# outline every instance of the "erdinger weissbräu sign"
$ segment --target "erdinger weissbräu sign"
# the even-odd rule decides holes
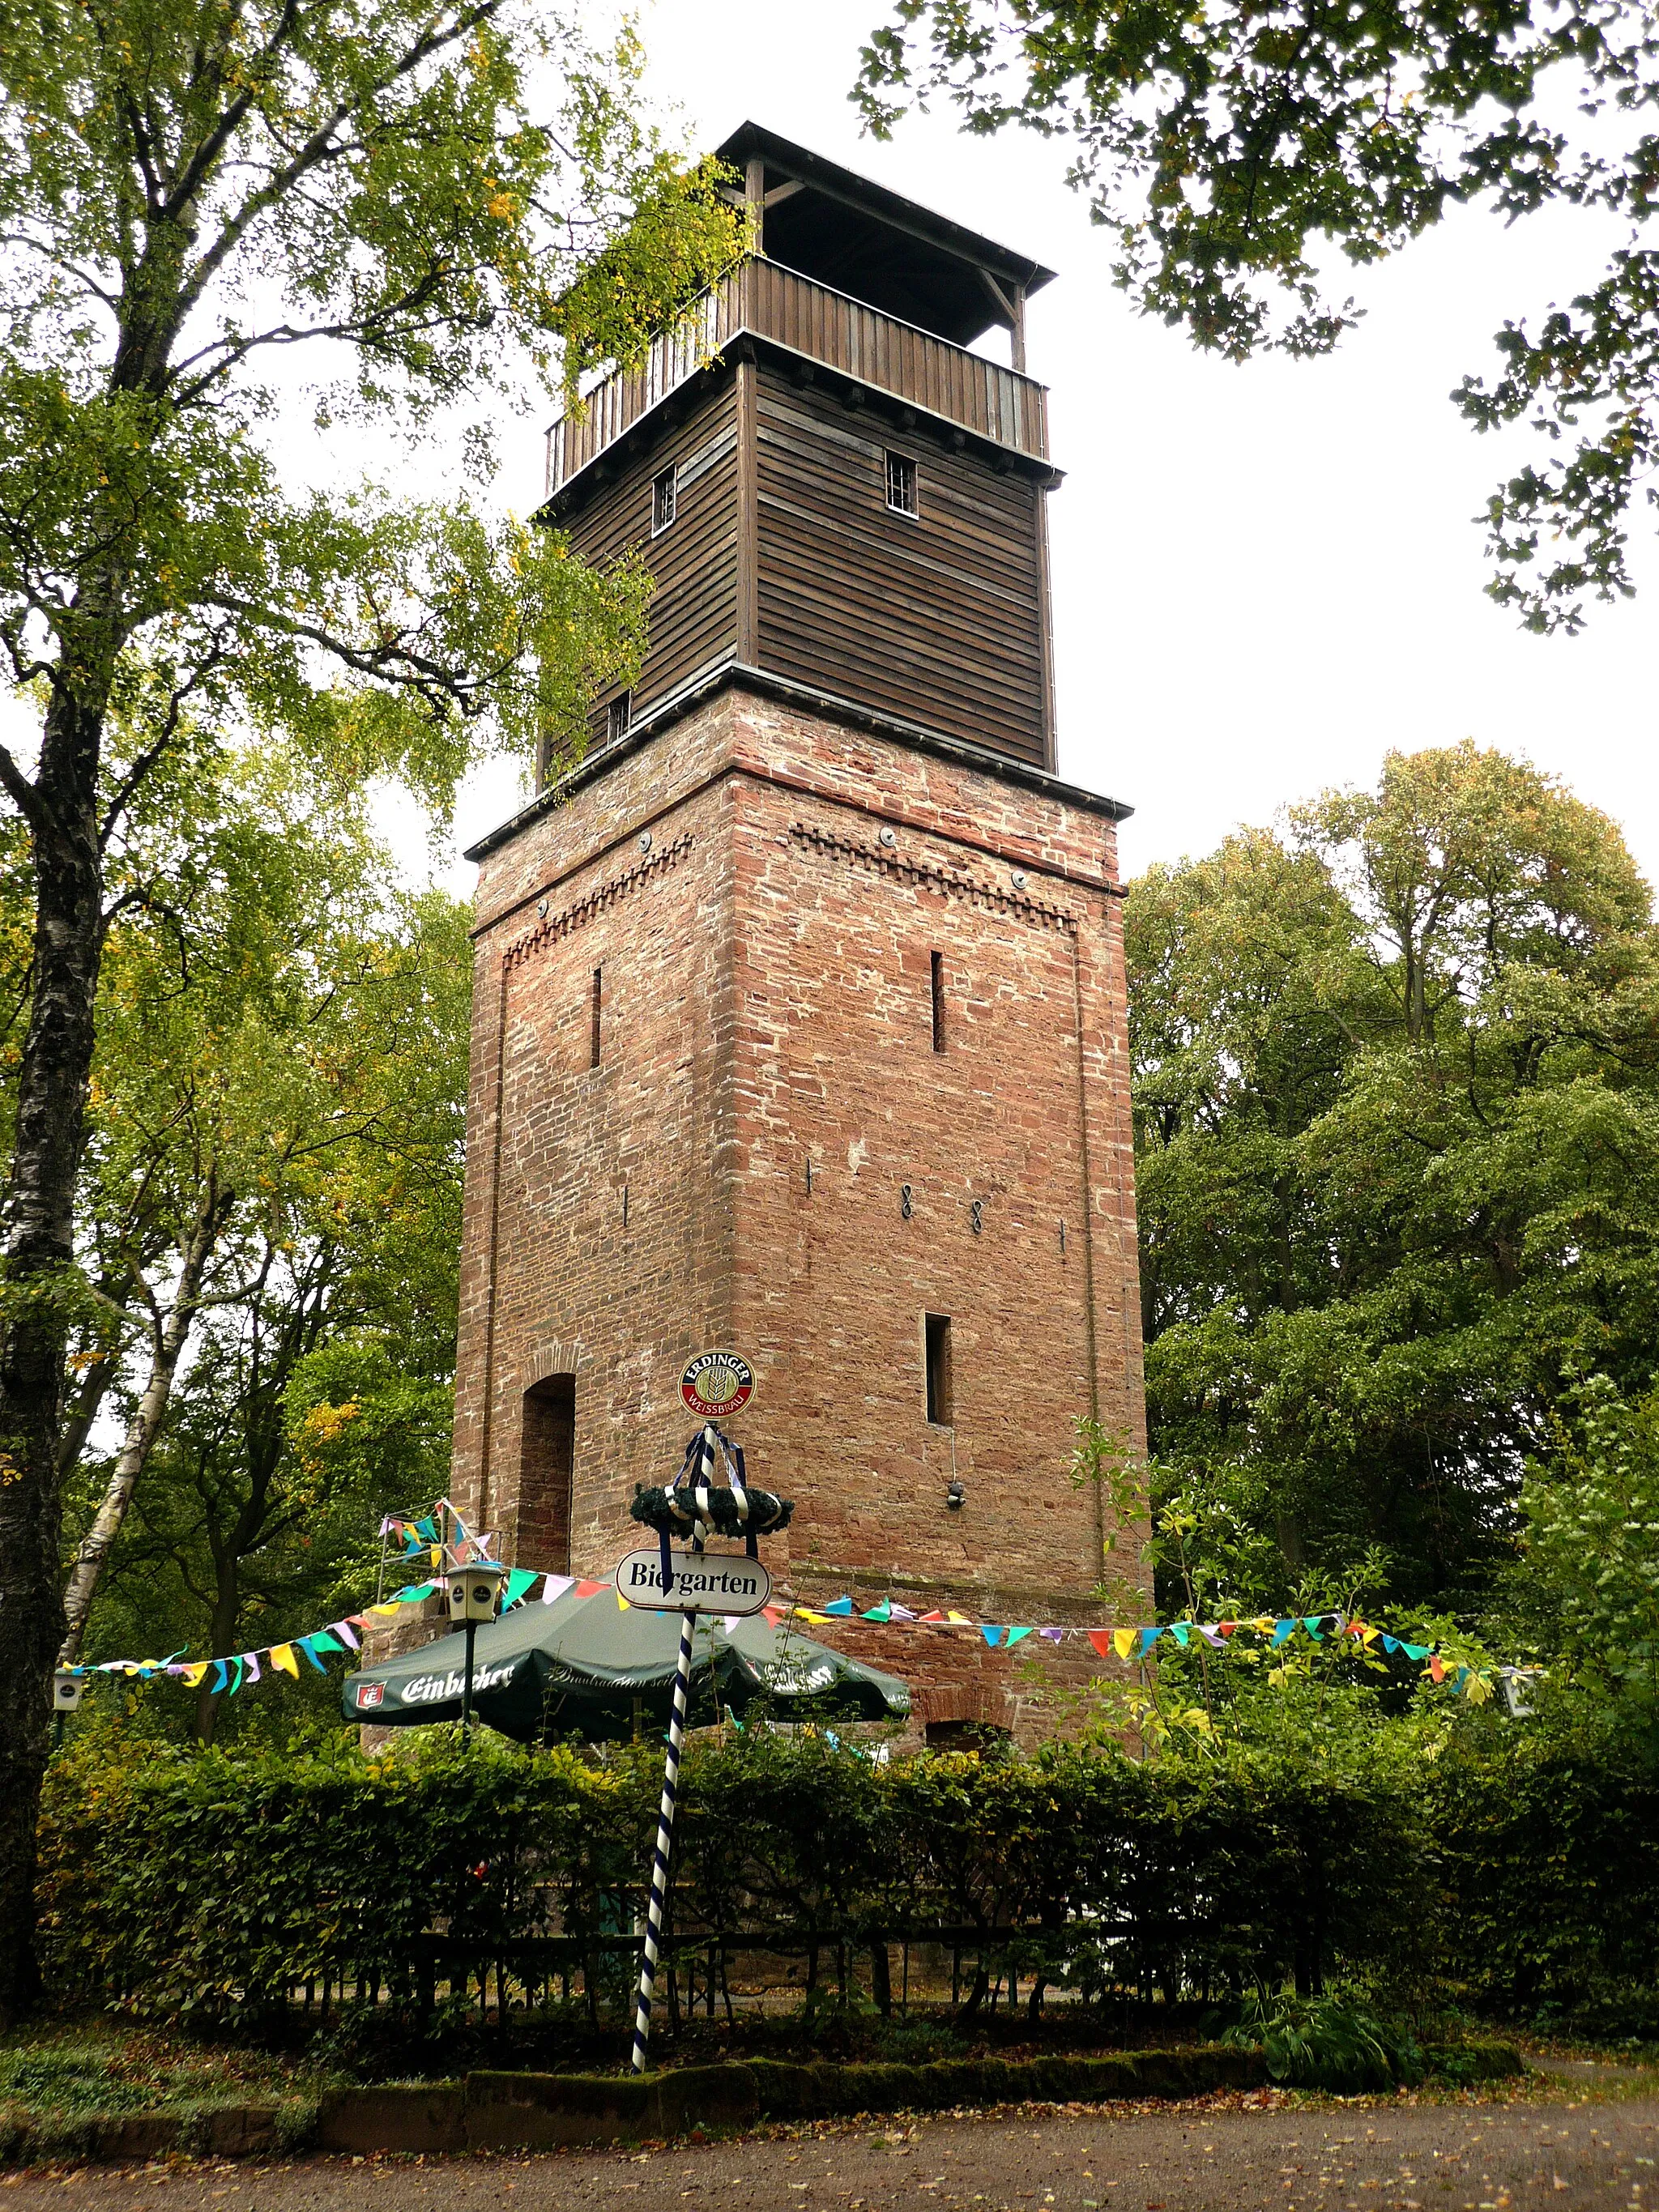
[[[759,1613],[770,1600],[770,1576],[763,1563],[738,1555],[684,1553],[672,1557],[672,1589],[665,1593],[661,1552],[653,1549],[634,1551],[624,1557],[616,1570],[615,1584],[618,1593],[631,1604],[646,1610],[699,1612],[742,1617]]]
[[[680,1394],[686,1407],[702,1419],[726,1419],[742,1410],[755,1392],[753,1368],[741,1356],[729,1351],[718,1349],[700,1352],[684,1367],[680,1382]]]

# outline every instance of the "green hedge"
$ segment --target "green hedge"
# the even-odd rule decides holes
[[[1024,1972],[1107,1990],[1220,1998],[1261,1984],[1315,1988],[1340,1972],[1382,1990],[1449,1986],[1510,2014],[1628,2002],[1652,1986],[1659,1905],[1659,1784],[1644,1765],[1533,1749],[1429,1771],[1408,1765],[1338,1772],[1282,1759],[1139,1765],[1114,1753],[1056,1747],[1031,1759],[932,1753],[878,1765],[817,1738],[762,1736],[694,1748],[683,1768],[675,1890],[678,1933],[815,1931],[829,1942],[943,1926],[1026,1931],[1012,1953]],[[436,1931],[494,1959],[539,1936],[603,1936],[632,1925],[660,1784],[656,1755],[641,1750],[588,1765],[567,1751],[523,1753],[485,1739],[464,1755],[449,1741],[370,1764],[347,1747],[300,1758],[155,1751],[128,1758],[90,1744],[55,1761],[45,1797],[42,1892],[54,1978],[66,1991],[161,2015],[249,2016],[280,2007],[291,1984],[315,1979],[421,2005],[420,1939]]]

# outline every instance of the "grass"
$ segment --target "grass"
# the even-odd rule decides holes
[[[95,2124],[138,2112],[173,2114],[186,2122],[226,2106],[268,2106],[276,2108],[279,2136],[299,2142],[310,2124],[325,2076],[279,2057],[241,2048],[206,2046],[184,2039],[127,2028],[96,2017],[39,2025],[0,2036],[0,2142],[15,2150],[27,2136],[36,2155],[70,2154],[84,2148]]]

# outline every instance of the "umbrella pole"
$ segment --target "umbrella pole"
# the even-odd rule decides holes
[[[688,1705],[696,1613],[684,1613],[665,1765],[664,1782],[652,1869],[647,1923],[637,1997],[631,2064],[635,2075],[645,2071],[651,2006],[665,1903],[676,1806],[678,1776]]]

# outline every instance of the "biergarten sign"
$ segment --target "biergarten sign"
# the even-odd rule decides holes
[[[771,1584],[769,1572],[761,1561],[735,1555],[681,1553],[672,1556],[672,1589],[665,1590],[661,1553],[654,1549],[631,1552],[618,1564],[614,1578],[617,1589],[630,1604],[649,1610],[700,1612],[739,1617],[757,1614],[770,1601]]]

